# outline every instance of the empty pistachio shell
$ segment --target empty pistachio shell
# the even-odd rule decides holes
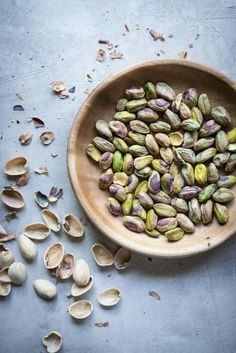
[[[158,121],[160,122],[151,123],[150,126],[150,130],[155,133],[159,132],[166,133],[170,132],[171,131],[171,127],[170,124],[167,123],[162,121]]]
[[[55,137],[54,133],[50,131],[46,131],[44,132],[40,135],[40,139],[43,144],[45,145],[49,145],[50,144],[54,141]]]
[[[114,177],[112,168],[109,168],[101,174],[99,178],[98,185],[100,189],[104,190],[108,189],[110,185],[111,185],[113,181],[113,177]]]
[[[174,133],[170,133],[169,136],[169,140],[171,145],[174,146],[180,146],[183,142],[183,137],[182,133],[178,132],[172,132]]]
[[[182,101],[180,105],[179,112],[180,115],[183,120],[186,120],[192,118],[192,116],[190,108]]]
[[[53,211],[48,209],[45,209],[41,211],[41,213],[42,217],[47,226],[54,232],[59,232],[61,228],[60,220],[58,215],[54,212]]]
[[[207,176],[208,180],[210,183],[214,183],[218,181],[219,177],[219,173],[217,168],[215,164],[212,162],[208,165],[207,170]]]
[[[200,139],[196,142],[195,142],[194,146],[194,150],[197,151],[198,151],[209,148],[210,147],[214,144],[215,140],[215,138],[213,137],[205,137]]]
[[[194,170],[191,164],[189,163],[187,163],[181,167],[181,173],[184,179],[186,185],[194,185],[195,181]]]
[[[115,267],[119,270],[123,270],[127,268],[128,267],[130,263],[132,258],[132,254],[130,250],[126,249],[121,247],[122,248],[119,248],[115,254],[114,259],[114,263]]]
[[[182,121],[181,125],[184,131],[185,130],[189,132],[191,132],[196,131],[200,129],[200,124],[196,121],[191,118],[189,118],[187,119],[183,121]]]
[[[90,277],[90,272],[88,264],[82,259],[78,259],[80,260],[77,260],[75,266],[74,271],[72,276],[75,283],[79,286],[85,286],[89,283]]]
[[[125,110],[126,103],[129,101],[125,98],[122,98],[118,100],[116,107],[117,112],[121,112]]]
[[[68,310],[70,314],[73,318],[78,319],[78,320],[87,318],[92,312],[93,311],[93,307],[92,303],[88,300],[81,300],[76,302],[75,302],[72,304],[70,306]]]
[[[94,244],[92,247],[92,252],[94,259],[98,265],[103,267],[107,266],[111,266],[113,263],[113,256],[109,249],[104,246],[105,245],[99,244]]]
[[[156,229],[162,233],[164,233],[169,230],[173,229],[177,227],[177,222],[176,218],[172,217],[166,217],[168,218],[163,218],[159,220],[158,220],[157,224]]]
[[[56,271],[56,277],[62,280],[63,280],[67,279],[71,277],[75,267],[76,259],[73,253],[65,253],[61,262]]]
[[[165,217],[175,217],[177,212],[176,211],[171,205],[163,203],[155,203],[153,207],[158,216]]]
[[[230,157],[230,153],[229,152],[225,152],[223,153],[218,153],[214,156],[213,160],[213,164],[214,163],[216,167],[221,167],[228,162],[228,161]]]
[[[21,157],[16,157],[8,161],[5,165],[4,170],[5,174],[9,175],[10,176],[17,176],[25,174],[28,170],[28,162],[27,158],[23,157],[19,156]]]
[[[219,130],[220,130],[221,126],[218,124],[212,119],[205,122],[201,127],[199,131],[200,138],[201,137],[205,137],[210,136],[214,134]]]
[[[203,93],[199,96],[198,101],[198,107],[203,115],[207,116],[211,114],[211,104],[209,99],[207,95],[208,94]]]
[[[127,111],[122,111],[115,113],[114,118],[114,119],[122,122],[125,123],[127,123],[135,119],[136,117],[137,116],[133,113],[131,113]]]
[[[177,211],[178,212],[183,213],[187,213],[188,211],[188,205],[186,201],[180,198],[175,197],[171,199],[171,204]]]
[[[226,203],[232,201],[234,198],[234,193],[230,190],[226,188],[221,187],[221,188],[216,191],[212,196],[213,200],[220,203]]]
[[[99,294],[98,299],[98,301],[100,305],[108,307],[116,305],[119,302],[121,294],[118,288],[110,288],[106,290]]]
[[[101,152],[92,144],[88,144],[87,149],[86,147],[86,152],[87,154],[93,161],[98,162],[99,162],[102,156]]]
[[[44,299],[50,300],[54,298],[56,296],[57,292],[56,286],[51,282],[47,280],[42,279],[38,279],[33,282],[33,286],[38,296],[39,296]]]
[[[117,216],[121,214],[121,206],[119,202],[116,198],[112,197],[109,197],[107,200],[107,206],[110,212],[115,216]]]
[[[215,139],[215,143],[217,151],[222,153],[227,151],[229,145],[228,140],[226,133],[222,130],[219,130],[216,135]]]
[[[217,185],[219,188],[223,187],[228,188],[234,186],[236,183],[236,176],[232,175],[227,175],[229,176],[220,176],[219,181],[218,179]]]
[[[198,186],[184,186],[179,193],[179,197],[185,199],[183,200],[187,200],[187,201],[195,197],[197,197],[201,190]]]
[[[197,224],[201,222],[201,212],[199,202],[197,198],[193,198],[189,201],[188,205],[189,209],[189,213],[188,215],[191,220],[194,224]]]
[[[17,187],[3,187],[5,188],[1,190],[0,196],[3,203],[10,208],[15,209],[20,209],[24,207],[25,201],[23,195]]]
[[[64,216],[63,223],[63,228],[66,233],[73,237],[78,238],[82,237],[84,234],[84,228],[80,220],[75,215],[71,214],[68,214]]]
[[[157,97],[156,89],[154,84],[152,82],[148,82],[144,85],[144,89],[147,100],[153,99]]]
[[[149,108],[145,108],[138,111],[137,114],[138,119],[146,123],[151,123],[156,121],[159,117],[159,116],[156,112]]]
[[[22,234],[21,234],[18,239],[19,248],[22,255],[25,259],[29,261],[33,261],[36,258],[37,254],[37,247],[33,241],[26,236]]]
[[[115,148],[113,144],[109,141],[103,138],[99,137],[95,137],[93,140],[94,145],[102,152],[106,152],[106,151],[110,152],[114,152],[115,150]]]
[[[62,345],[62,339],[61,334],[55,331],[51,331],[48,335],[43,338],[43,343],[45,347],[46,345],[47,351],[49,353],[55,353],[59,351]]]
[[[236,153],[232,153],[234,154],[231,154],[227,162],[225,168],[225,170],[228,174],[228,172],[232,172],[235,169],[236,165]]]
[[[104,152],[99,160],[99,167],[103,170],[104,170],[108,169],[111,165],[113,160],[113,153],[109,152]]]
[[[11,283],[8,283],[0,282],[0,297],[5,297],[9,295],[11,291]]]
[[[204,225],[208,224],[212,222],[213,214],[213,204],[212,200],[208,200],[206,203],[202,203],[201,206],[201,211],[202,221]]]
[[[34,223],[26,226],[25,227],[23,230],[23,234],[27,236],[29,238],[35,240],[43,240],[48,237],[49,233],[50,235],[50,230],[48,227],[48,226],[43,223]]]
[[[219,224],[223,224],[227,223],[229,216],[227,207],[216,202],[215,204],[214,202],[214,209],[213,207],[214,213],[214,214],[216,217]]]
[[[205,202],[209,199],[211,198],[211,197],[217,189],[217,185],[215,184],[210,184],[208,185],[201,190],[198,196],[198,199],[200,203]]]
[[[152,99],[147,102],[148,107],[154,110],[154,111],[161,112],[162,112],[169,108],[170,104],[171,103],[166,100],[162,98],[157,98],[159,99]]]
[[[231,143],[236,143],[236,128],[234,128],[227,133],[228,142]]]
[[[222,106],[218,106],[213,108],[211,114],[214,120],[219,124],[225,127],[229,127],[231,125],[232,121],[231,117],[227,110],[223,107]]]
[[[195,228],[194,224],[193,223],[186,215],[182,213],[178,213],[176,216],[176,221],[177,221],[179,226],[183,229],[184,232],[189,233],[193,233]]]
[[[175,228],[170,230],[165,233],[165,235],[169,241],[177,241],[183,238],[184,234],[184,232],[181,228],[177,227]]]
[[[157,95],[162,97],[170,101],[173,101],[175,98],[175,92],[170,86],[165,83],[161,82],[158,82],[156,85],[156,89]]]
[[[53,269],[58,267],[62,261],[64,254],[64,246],[62,243],[58,242],[49,246],[47,250],[45,251],[44,256],[44,263],[46,268],[49,269]]]
[[[54,81],[52,82],[51,82],[49,86],[51,87],[54,92],[58,93],[64,90],[65,90],[65,86],[63,82],[61,81]]]
[[[108,123],[103,120],[97,120],[95,126],[98,133],[101,137],[108,140],[109,141],[111,141],[113,137],[113,135],[110,129]]]
[[[26,279],[27,275],[27,270],[24,264],[19,262],[15,262],[10,265],[8,270],[8,274],[13,284],[20,285],[24,283]]]
[[[94,283],[94,280],[92,276],[91,275],[88,284],[85,286],[79,286],[75,283],[74,282],[71,288],[71,291],[69,295],[70,296],[74,297],[78,297],[84,294],[91,289]]]
[[[215,148],[213,147],[211,147],[197,154],[196,158],[196,162],[199,163],[203,163],[208,161],[213,158],[216,154],[217,152]]]
[[[134,216],[124,216],[122,219],[123,223],[129,230],[140,233],[144,231],[145,229],[145,225],[142,219],[138,217]]]
[[[149,128],[147,124],[142,121],[138,120],[134,120],[129,123],[129,124],[132,131],[142,134],[146,134],[149,133]]]
[[[6,267],[0,270],[0,284],[1,282],[4,283],[11,283],[12,281],[8,273],[9,266]]]
[[[5,267],[9,267],[14,261],[14,256],[12,252],[6,247],[5,246],[5,245],[0,243],[0,270],[4,269]]]
[[[198,184],[201,185],[205,185],[207,182],[207,167],[203,164],[197,164],[194,171],[195,175],[195,178]]]
[[[145,144],[147,148],[152,155],[158,155],[159,151],[159,147],[154,136],[151,134],[147,134],[145,137]]]
[[[40,191],[36,191],[38,192],[35,192],[34,197],[36,203],[42,208],[47,208],[49,204],[48,196],[44,194]]]
[[[137,112],[142,109],[146,107],[147,101],[145,98],[141,98],[143,99],[139,99],[131,100],[126,103],[126,107],[127,111],[130,111],[128,112],[133,113]]]

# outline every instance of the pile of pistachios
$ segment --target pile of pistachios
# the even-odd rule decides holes
[[[140,233],[145,232],[152,237],[157,237],[161,234],[165,235],[169,241],[176,241],[182,239],[185,233],[193,233],[196,225],[202,221],[204,225],[211,224],[214,214],[219,224],[225,224],[228,220],[228,210],[225,205],[233,200],[234,196],[233,192],[228,189],[236,183],[236,176],[227,174],[232,172],[236,165],[236,129],[231,127],[232,122],[230,114],[223,106],[212,107],[210,100],[206,93],[199,94],[196,88],[188,88],[185,92],[177,94],[170,86],[160,81],[155,85],[148,81],[143,87],[135,86],[125,90],[125,97],[118,100],[113,120],[108,123],[103,120],[96,121],[96,128],[98,135],[86,149],[87,154],[93,161],[97,162],[102,172],[97,185],[103,190],[108,190],[111,196],[107,200],[108,208],[113,216],[123,215],[122,222],[129,230]]]

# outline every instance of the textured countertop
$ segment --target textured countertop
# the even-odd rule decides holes
[[[30,178],[28,185],[21,188],[26,200],[26,205],[17,218],[8,223],[4,218],[7,211],[1,204],[0,221],[10,232],[19,236],[26,224],[41,220],[40,211],[33,199],[34,192],[38,190],[47,193],[53,185],[63,187],[64,195],[53,207],[61,217],[67,213],[73,213],[82,218],[87,233],[81,241],[72,242],[63,232],[59,235],[52,234],[48,239],[38,245],[38,258],[33,264],[27,264],[28,276],[26,283],[20,287],[14,287],[9,297],[0,300],[0,353],[37,353],[45,351],[40,339],[51,330],[58,330],[62,334],[64,342],[62,352],[100,353],[104,352],[121,353],[171,353],[232,353],[236,351],[236,289],[235,238],[231,239],[218,248],[199,256],[175,260],[149,259],[145,256],[135,255],[129,269],[119,273],[113,268],[99,269],[93,260],[90,249],[94,242],[103,242],[114,252],[118,247],[109,241],[89,223],[74,196],[69,182],[66,165],[66,148],[69,131],[75,115],[86,96],[84,90],[93,88],[110,74],[129,65],[146,60],[177,58],[180,51],[188,51],[188,59],[211,65],[236,80],[235,59],[236,1],[210,0],[204,1],[159,1],[139,0],[123,1],[93,0],[83,1],[1,0],[0,5],[0,143],[0,166],[2,171],[5,161],[17,155],[23,155],[29,158]],[[58,297],[49,303],[37,297],[32,287],[32,281],[37,278],[52,279],[44,268],[42,256],[47,246],[58,240],[62,241],[66,249],[89,263],[95,282],[93,289],[84,296],[94,303],[94,312],[86,321],[76,322],[68,315],[67,308],[73,300],[66,297],[71,285],[70,281],[57,284]],[[122,291],[122,299],[117,306],[109,310],[101,308],[96,299],[99,292],[114,285]],[[69,99],[61,100],[50,91],[49,83],[54,80],[63,80],[68,88],[75,86],[76,90]],[[122,60],[111,60],[106,45],[98,45],[98,39],[109,39],[124,56]],[[56,134],[56,140],[45,148],[38,139],[41,132],[48,129]],[[43,117],[47,129],[36,129],[26,119],[31,116]],[[32,143],[28,146],[20,146],[18,139],[20,134],[29,131],[33,133]],[[165,42],[153,41],[146,28],[153,28],[164,34]],[[107,54],[104,63],[96,62],[96,53],[99,48],[104,48]],[[14,251],[16,260],[26,263],[18,252],[17,242],[12,242],[7,246]],[[32,169],[46,165],[50,171],[48,176],[35,174]],[[1,187],[11,183],[1,171],[0,176]],[[160,302],[147,294],[154,289],[161,297]],[[93,324],[108,320],[109,327],[99,328]],[[15,104],[23,104],[23,112],[12,111]],[[16,96],[17,91],[25,98],[21,102]],[[94,82],[88,82],[86,74],[90,74]],[[55,159],[51,153],[59,153]],[[125,29],[125,24],[129,27],[129,33]],[[194,48],[189,48],[191,42]]]

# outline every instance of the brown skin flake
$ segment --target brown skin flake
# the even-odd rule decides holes
[[[94,324],[95,326],[100,328],[103,327],[108,327],[109,326],[109,322],[98,322]]]
[[[149,291],[148,294],[157,300],[160,300],[161,299],[158,293],[154,291]]]

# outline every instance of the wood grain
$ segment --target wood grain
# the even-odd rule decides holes
[[[107,209],[106,204],[107,193],[98,189],[97,182],[100,172],[99,168],[88,159],[85,152],[86,147],[96,134],[94,126],[97,119],[111,120],[114,114],[116,101],[123,96],[125,88],[134,85],[142,85],[147,81],[163,81],[169,84],[178,92],[190,87],[196,87],[199,91],[207,93],[213,105],[224,105],[233,118],[233,125],[236,126],[236,84],[221,73],[211,68],[198,63],[181,60],[164,60],[162,61],[150,61],[135,65],[123,70],[116,74],[108,77],[86,99],[76,116],[70,132],[67,155],[68,170],[71,183],[76,196],[90,219],[98,229],[115,242],[133,251],[151,256],[166,257],[180,257],[193,255],[206,251],[219,245],[235,233],[235,201],[229,206],[230,216],[227,225],[221,226],[215,221],[209,226],[198,225],[193,235],[185,235],[181,241],[173,243],[167,242],[164,235],[157,239],[151,238],[144,234],[136,234],[126,229],[122,224],[120,217],[112,217]]]

